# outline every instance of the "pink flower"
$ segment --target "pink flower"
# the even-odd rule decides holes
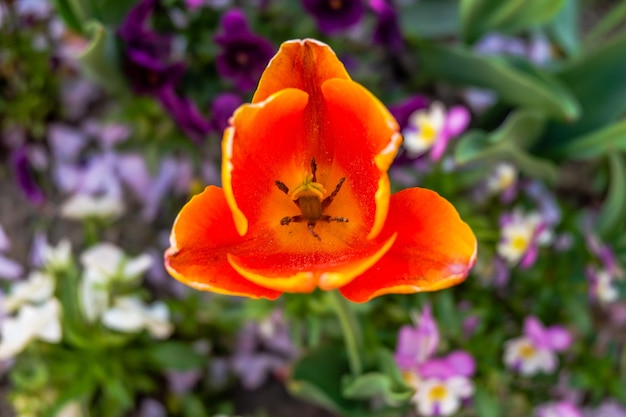
[[[398,343],[394,357],[401,370],[412,370],[432,356],[436,350],[439,342],[439,334],[436,323],[432,316],[430,305],[425,305],[422,314],[418,317],[414,326],[407,325],[401,327],[398,336]]]

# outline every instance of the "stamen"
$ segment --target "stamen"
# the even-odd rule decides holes
[[[289,194],[289,188],[282,182],[277,180],[276,179],[275,184],[279,189],[280,190],[284,192],[285,194]]]
[[[317,182],[316,174],[317,168],[316,162],[314,158],[312,158],[311,162],[312,178],[312,182]]]
[[[317,222],[309,221],[307,225],[307,226],[309,233],[319,241],[321,241],[321,239],[320,237],[313,229],[316,223]]]
[[[321,204],[322,206],[322,210],[326,209],[332,202],[339,192],[342,186],[345,181],[345,177],[342,177],[336,187],[334,191],[327,197],[323,200]]]

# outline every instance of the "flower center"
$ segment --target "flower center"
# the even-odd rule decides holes
[[[519,235],[515,235],[511,240],[511,246],[516,250],[520,252],[521,252],[525,251],[528,246],[528,240],[525,236]]]
[[[439,402],[446,398],[447,394],[447,389],[444,384],[439,384],[432,387],[429,392],[429,397],[431,401],[434,401]]]
[[[529,343],[522,345],[519,352],[521,357],[524,359],[529,359],[535,355],[535,348]]]
[[[420,132],[424,140],[427,144],[432,144],[436,138],[437,134],[437,130],[435,128],[432,123],[426,122],[425,122],[421,124],[420,128]]]
[[[344,217],[334,217],[323,214],[324,210],[330,205],[340,190],[345,181],[345,177],[341,178],[334,190],[330,195],[326,196],[326,190],[322,184],[317,182],[317,166],[314,158],[311,161],[311,175],[306,175],[303,182],[298,185],[291,191],[283,182],[276,180],[275,183],[278,188],[290,197],[299,208],[302,214],[298,215],[283,217],[280,221],[280,225],[289,225],[290,223],[307,222],[307,229],[312,236],[321,241],[320,237],[313,229],[318,221],[331,222],[349,222],[348,218]]]

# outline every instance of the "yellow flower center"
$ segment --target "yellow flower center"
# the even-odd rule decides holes
[[[528,246],[529,242],[527,238],[525,236],[517,235],[518,236],[514,236],[511,240],[511,246],[516,250],[521,252],[525,251]]]
[[[444,399],[447,395],[447,389],[444,384],[439,384],[432,387],[429,392],[429,396],[430,400],[435,401],[440,401]]]
[[[330,0],[329,3],[328,3],[331,9],[336,11],[341,9],[343,6],[343,0]]]
[[[536,351],[534,347],[529,343],[523,345],[520,349],[520,356],[524,359],[528,359],[534,356]]]
[[[433,125],[432,123],[424,121],[420,126],[420,131],[421,135],[426,143],[428,144],[432,144],[435,140],[437,136],[437,131]]]

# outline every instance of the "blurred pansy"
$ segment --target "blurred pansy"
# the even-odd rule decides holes
[[[427,416],[450,416],[459,410],[463,400],[469,399],[473,395],[474,387],[470,377],[475,373],[475,363],[473,357],[464,351],[455,351],[444,357],[440,358],[430,359],[419,366],[414,388],[417,390],[412,399],[420,415]]]
[[[32,203],[37,205],[41,204],[46,200],[42,190],[38,184],[35,177],[35,170],[29,152],[29,148],[27,145],[23,145],[14,150],[11,154],[10,160],[15,176],[17,184],[20,188],[24,196]]]
[[[14,280],[18,278],[22,275],[23,271],[23,267],[17,262],[11,259],[4,256],[3,253],[9,250],[11,246],[10,241],[3,228],[0,224],[0,278],[5,279]]]
[[[404,44],[404,41],[399,21],[397,12],[393,4],[388,0],[369,0],[369,5],[376,15],[376,23],[374,28],[373,39],[374,42],[396,52],[401,50]]]
[[[404,140],[404,147],[409,157],[418,157],[430,151],[430,159],[437,161],[442,157],[447,147],[450,140],[464,131],[468,126],[470,119],[470,113],[464,106],[454,106],[448,111],[441,102],[435,101],[430,104],[428,109],[417,110],[410,116],[407,126],[403,131]]]
[[[213,99],[211,106],[211,119],[212,127],[216,132],[223,133],[225,129],[229,126],[229,120],[234,112],[243,102],[242,98],[238,94],[227,92],[220,94]]]
[[[363,18],[365,11],[364,0],[302,0],[302,6],[315,20],[319,31],[326,34],[332,34],[343,31],[355,25]]]
[[[495,195],[500,195],[504,202],[508,202],[512,201],[517,193],[517,189],[516,185],[518,181],[518,177],[519,173],[517,169],[513,164],[506,162],[501,162],[496,165],[487,179],[486,185],[489,193]]]
[[[501,232],[500,240],[497,246],[497,253],[511,265],[515,265],[519,263],[522,268],[530,267],[535,261],[538,254],[539,246],[546,243],[550,240],[551,236],[546,224],[538,213],[532,213],[526,214],[518,210],[502,215],[500,220]]]
[[[560,401],[558,402],[544,404],[536,408],[535,413],[535,417],[583,417],[582,413],[575,405],[568,401]]]
[[[169,319],[169,309],[165,303],[158,301],[149,306],[136,296],[120,296],[115,299],[111,307],[105,310],[102,315],[102,321],[103,325],[113,330],[125,333],[136,333],[146,329],[151,336],[157,339],[164,339],[170,336],[173,330],[173,326]]]
[[[229,294],[274,299],[284,292],[311,292],[317,287],[326,290],[338,289],[351,301],[364,302],[376,296],[389,293],[410,293],[442,289],[463,281],[476,259],[476,240],[471,230],[461,219],[452,205],[432,191],[415,188],[405,190],[391,196],[387,171],[401,142],[396,122],[380,102],[364,88],[351,80],[329,46],[313,40],[287,41],[265,71],[251,104],[240,107],[232,118],[223,140],[222,188],[210,186],[184,206],[174,224],[165,258],[167,271],[177,279],[197,289]]]
[[[550,373],[555,370],[558,362],[557,353],[565,350],[572,344],[572,336],[566,329],[558,325],[546,327],[534,316],[530,316],[525,319],[523,336],[508,341],[505,345],[504,362],[510,368],[523,375],[530,376],[542,372]]]
[[[3,318],[0,328],[0,361],[6,360],[16,355],[26,348],[29,343],[34,340],[40,340],[55,344],[61,340],[62,334],[60,321],[61,307],[59,301],[55,298],[49,298],[40,305],[26,304],[21,306],[15,317],[7,317]]]
[[[589,294],[591,299],[600,303],[601,304],[608,304],[616,301],[619,297],[619,291],[614,278],[606,269],[597,269],[591,266],[588,266],[585,271],[589,284]]]
[[[13,312],[28,303],[39,303],[48,299],[53,295],[55,284],[53,277],[48,274],[38,271],[32,271],[27,280],[14,283],[9,293],[5,298],[2,307],[3,311],[9,313]]]
[[[114,219],[122,215],[126,209],[122,197],[114,194],[97,195],[93,195],[85,193],[76,193],[68,198],[61,206],[60,211],[61,216],[68,219],[77,220],[83,220],[88,218],[107,219]]]
[[[401,327],[398,334],[398,341],[394,357],[397,364],[402,371],[409,371],[414,369],[420,364],[424,362],[434,354],[438,346],[439,340],[439,334],[437,324],[433,318],[430,305],[425,305],[421,314],[414,321],[416,325],[406,325]]]
[[[220,32],[215,38],[216,43],[221,46],[221,52],[216,58],[217,72],[224,78],[234,83],[237,88],[245,92],[252,90],[256,85],[258,79],[276,50],[271,42],[251,31],[242,10],[236,9],[231,9],[223,15],[220,24]]]

